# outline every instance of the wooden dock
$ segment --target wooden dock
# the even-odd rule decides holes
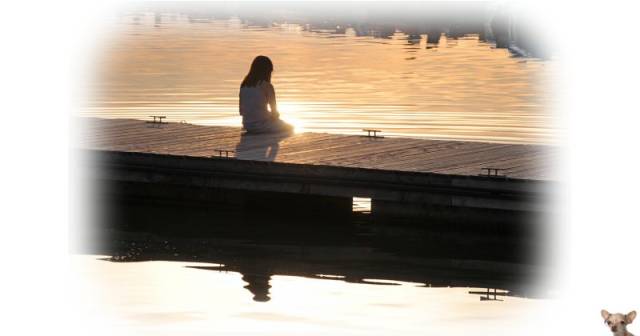
[[[315,133],[304,133],[289,135],[244,135],[237,127],[207,126],[169,122],[154,122],[126,119],[106,119],[84,118],[78,148],[99,156],[94,162],[95,178],[105,181],[202,187],[219,190],[251,191],[349,199],[353,197],[371,197],[374,212],[392,214],[406,213],[418,217],[433,212],[433,206],[439,207],[534,212],[545,211],[549,187],[555,183],[553,164],[558,151],[551,146],[379,137],[362,136]]]

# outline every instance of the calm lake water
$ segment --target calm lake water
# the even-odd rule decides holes
[[[110,39],[101,45],[101,57],[96,63],[98,78],[93,87],[95,94],[83,114],[98,117],[148,119],[148,115],[166,115],[168,120],[213,125],[241,125],[238,110],[239,85],[254,57],[260,54],[269,56],[274,62],[273,82],[283,118],[297,125],[298,131],[360,133],[363,128],[379,128],[387,135],[521,143],[554,143],[557,137],[551,112],[550,80],[553,73],[553,61],[515,57],[506,49],[497,49],[493,43],[481,39],[482,32],[460,34],[454,38],[443,33],[437,43],[427,43],[427,34],[408,33],[398,30],[376,31],[370,28],[363,34],[362,29],[337,25],[331,29],[300,23],[270,22],[265,28],[239,17],[222,18],[208,17],[204,18],[178,12],[130,12],[120,16]]]
[[[101,256],[75,256],[72,260],[73,267],[78,270],[82,283],[95,290],[87,290],[82,309],[104,312],[102,318],[113,321],[112,330],[125,330],[134,335],[394,335],[469,335],[470,331],[478,335],[520,335],[528,333],[522,328],[542,309],[544,301],[506,296],[503,301],[480,301],[480,296],[467,293],[474,288],[425,288],[423,284],[395,282],[391,285],[349,283],[340,279],[313,279],[290,276],[273,276],[270,281],[272,299],[266,303],[253,301],[241,274],[236,272],[212,271],[193,268],[217,265],[189,262],[161,262],[117,263],[106,261],[95,261]]]
[[[152,200],[142,201],[121,200],[118,210],[109,210],[110,215],[101,215],[99,229],[75,247],[72,263],[79,289],[84,288],[77,306],[80,311],[99,312],[105,327],[119,328],[135,335],[253,335],[257,333],[268,335],[425,335],[466,335],[472,328],[478,335],[525,334],[521,326],[539,317],[549,299],[550,290],[538,282],[548,270],[527,254],[539,249],[542,242],[530,234],[514,235],[488,229],[463,233],[438,226],[406,227],[375,222],[366,214],[357,214],[351,219],[333,220],[239,213],[212,206],[205,207],[160,205]]]

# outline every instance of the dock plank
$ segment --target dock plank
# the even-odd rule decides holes
[[[83,118],[84,129],[80,133],[79,146],[84,149],[167,154],[180,156],[211,157],[216,149],[234,150],[239,160],[270,161],[306,165],[321,165],[398,171],[477,176],[483,167],[509,168],[508,177],[537,180],[554,180],[553,161],[558,152],[555,147],[547,145],[530,145],[388,137],[374,139],[359,135],[342,135],[323,133],[301,133],[288,136],[268,134],[262,135],[243,135],[239,127],[206,126],[183,123],[167,123],[156,129],[143,120]]]

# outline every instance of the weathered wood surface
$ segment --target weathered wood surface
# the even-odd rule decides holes
[[[277,135],[243,135],[239,127],[205,126],[182,123],[151,124],[140,120],[83,118],[79,146],[84,149],[162,154],[198,157],[211,157],[218,149],[235,151],[235,156],[240,160],[269,161],[296,164],[336,166],[414,172],[425,172],[452,175],[475,176],[482,174],[485,167],[506,169],[506,175],[512,178],[535,180],[554,180],[553,164],[557,149],[551,146],[491,143],[401,138],[369,138],[365,136],[316,133],[302,133],[289,136]]]

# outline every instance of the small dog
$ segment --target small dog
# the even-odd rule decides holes
[[[634,336],[626,330],[627,325],[632,323],[636,316],[636,312],[633,311],[625,315],[617,313],[615,314],[611,314],[606,310],[601,310],[601,314],[604,319],[605,325],[606,323],[615,336]]]

